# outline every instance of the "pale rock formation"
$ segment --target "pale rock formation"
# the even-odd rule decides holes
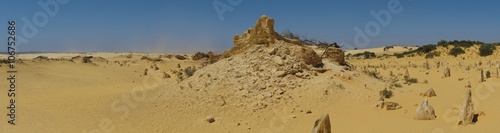
[[[435,111],[433,107],[429,104],[427,99],[424,99],[420,106],[417,108],[415,117],[414,118],[414,119],[419,120],[432,120],[436,119]]]
[[[312,133],[331,133],[331,128],[330,119],[328,114],[325,114],[320,117],[320,118],[316,120],[313,128],[311,132]]]
[[[450,77],[451,76],[450,69],[446,66],[444,70],[444,77]]]
[[[472,96],[471,91],[471,89],[468,89],[466,93],[463,105],[461,109],[460,110],[459,120],[458,125],[464,125],[464,126],[469,124],[473,124],[474,110],[474,109],[471,97]]]
[[[431,88],[426,91],[427,92],[420,93],[420,96],[426,97],[430,97],[437,96],[434,90],[432,89],[434,88]]]

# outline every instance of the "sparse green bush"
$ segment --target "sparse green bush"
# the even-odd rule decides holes
[[[373,58],[377,57],[376,56],[374,52],[364,51],[366,52],[354,54],[353,57],[357,57],[362,56],[366,59]]]
[[[437,49],[436,45],[432,44],[427,44],[429,45],[425,45],[423,46],[418,48],[417,51],[425,53],[428,53],[436,49]]]
[[[446,47],[447,48],[449,44],[448,43],[446,40],[442,40],[438,42],[437,45],[438,46]]]
[[[193,75],[196,70],[197,69],[195,69],[191,67],[186,67],[184,70],[185,73],[187,77],[189,77]]]
[[[441,53],[437,51],[432,51],[434,52],[427,53],[425,57],[426,59],[430,58],[439,57]]]
[[[385,98],[389,98],[393,96],[393,94],[392,90],[387,90],[387,88],[384,88],[386,89],[382,90],[379,92],[380,96],[381,96]]]
[[[496,50],[496,47],[494,45],[490,44],[482,44],[481,46],[480,44],[479,52],[480,56],[487,56],[492,55],[494,50]]]
[[[177,74],[178,82],[182,81],[183,79],[184,81],[184,74],[182,72],[178,72]]]
[[[367,70],[367,71],[364,72],[366,73],[372,77],[377,78],[375,79],[380,79],[383,78],[379,75],[380,73],[381,72],[372,71]]]
[[[458,47],[456,47],[452,48],[449,52],[449,55],[452,55],[456,57],[461,54],[465,54],[465,52],[462,48]]]
[[[398,58],[403,58],[404,56],[404,54],[398,53],[394,53],[394,57],[395,56]]]
[[[413,83],[418,83],[418,80],[416,78],[412,78],[404,76],[406,77],[404,77],[405,79],[405,84],[408,84],[409,85]]]

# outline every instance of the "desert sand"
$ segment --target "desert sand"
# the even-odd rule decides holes
[[[253,29],[268,31],[263,33],[252,29],[235,38],[235,47],[225,52],[217,62],[211,63],[211,57],[193,60],[193,54],[179,55],[188,59],[180,60],[173,55],[163,54],[131,53],[51,53],[19,54],[16,64],[18,72],[16,99],[16,126],[1,126],[0,132],[80,132],[84,133],[133,132],[196,133],[204,132],[261,133],[281,132],[286,133],[297,133],[312,132],[315,120],[328,113],[332,132],[343,133],[467,133],[475,132],[492,133],[500,131],[500,79],[496,72],[500,54],[497,49],[493,55],[483,57],[477,56],[477,46],[466,49],[466,53],[456,57],[445,54],[426,60],[423,55],[399,58],[388,56],[368,59],[346,58],[345,60],[351,67],[340,65],[337,58],[344,58],[344,52],[321,58],[324,50],[318,47],[298,45],[296,41],[287,39],[273,33],[274,20],[261,17]],[[458,123],[467,88],[466,81],[471,82],[472,102],[478,120],[473,124],[463,126]],[[392,90],[394,96],[383,100],[398,103],[401,108],[394,110],[389,110],[376,107],[380,91],[385,88]],[[434,120],[415,120],[416,110],[425,98],[434,109],[436,117]],[[377,48],[353,50],[346,50],[345,54],[369,51],[377,55],[390,54],[409,50],[396,45],[395,48],[388,51]],[[480,69],[492,72],[492,77],[480,82]],[[416,78],[418,83],[404,84],[403,76],[407,70],[410,78]],[[437,96],[431,97],[423,97],[419,94],[430,89],[434,90]],[[184,71],[186,67],[196,68],[194,74],[188,78]],[[8,98],[2,95],[0,105],[4,108],[8,106]],[[451,76],[444,77],[445,66],[450,69]],[[448,48],[439,47],[437,50],[447,54]],[[0,86],[8,87],[8,80],[0,82]],[[0,71],[7,71],[7,64],[2,64]],[[402,87],[390,87],[392,83],[399,83]],[[370,72],[378,73],[379,79],[372,76]],[[429,62],[429,69],[425,69],[425,62]],[[8,117],[4,115],[3,122],[7,123]],[[183,73],[182,81],[178,76],[179,72]],[[398,81],[391,82],[390,78],[397,78]],[[313,67],[319,63],[323,63],[321,67]],[[84,56],[93,56],[85,61]],[[0,58],[5,59],[7,55],[1,55]],[[43,55],[48,58],[36,58]],[[166,72],[170,77],[164,77]]]

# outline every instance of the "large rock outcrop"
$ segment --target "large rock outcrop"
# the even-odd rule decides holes
[[[243,52],[246,51],[255,45],[262,45],[266,46],[275,45],[295,45],[295,48],[289,50],[289,53],[302,58],[309,65],[317,66],[322,64],[322,60],[316,53],[313,49],[305,46],[298,40],[285,38],[278,34],[274,29],[274,19],[264,15],[259,18],[254,27],[247,30],[241,35],[235,35],[233,43],[234,43],[234,47],[228,50],[223,53],[221,58],[224,59]]]
[[[297,88],[306,85],[308,81],[318,75],[318,70],[317,66],[322,64],[322,59],[311,47],[305,46],[294,40],[287,39],[281,36],[274,31],[274,19],[262,15],[253,28],[248,30],[242,35],[235,35],[234,47],[224,52],[220,59],[212,53],[208,53],[211,64],[204,67],[196,71],[193,75],[179,83],[181,88],[198,92],[203,92],[209,95],[197,99],[209,103],[217,103],[222,101],[212,97],[223,97],[227,99],[239,97],[238,102],[226,103],[229,105],[255,110],[263,109],[270,106],[294,99],[287,93]]]
[[[462,108],[460,110],[459,120],[458,125],[464,125],[464,126],[469,124],[473,124],[474,110],[474,109],[471,97],[472,96],[471,91],[471,89],[468,89],[466,93],[464,102]]]
[[[414,119],[419,120],[432,120],[436,119],[435,111],[433,107],[430,105],[429,104],[427,99],[424,99],[420,106],[417,108],[416,113],[416,117],[415,115]]]
[[[328,114],[325,114],[320,117],[320,118],[316,120],[314,126],[312,130],[312,133],[331,133],[331,126],[330,122],[329,118],[330,119]]]

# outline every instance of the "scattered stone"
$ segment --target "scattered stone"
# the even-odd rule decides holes
[[[147,74],[148,70],[147,67],[144,71],[144,74],[142,74],[146,76],[148,73]]]
[[[275,63],[281,66],[285,64],[284,63],[282,59],[280,58],[282,57],[276,56],[273,58],[274,63]]]
[[[432,89],[434,88],[431,88],[426,91],[427,92],[420,93],[420,96],[426,97],[430,97],[437,96],[434,90]]]
[[[166,78],[171,78],[171,77],[168,73],[164,72],[163,71],[163,76],[164,80]]]
[[[386,110],[396,110],[401,108],[403,107],[398,104],[399,103],[393,102],[384,102],[384,107],[385,105]]]
[[[376,107],[380,107],[382,109],[384,107],[385,101],[384,103],[384,99],[381,95],[381,97],[378,98],[380,99],[378,99]]]
[[[328,114],[323,114],[320,118],[316,120],[314,126],[312,130],[312,133],[331,133],[331,128],[330,119]]]
[[[154,63],[153,69],[155,70],[159,70],[159,67],[155,64]]]
[[[474,109],[471,97],[472,96],[471,91],[471,89],[467,89],[467,90],[464,101],[462,108],[460,110],[460,116],[459,120],[458,125],[464,125],[464,126],[469,124],[473,124],[474,110]]]
[[[275,73],[276,77],[282,77],[286,76],[287,73],[284,71],[278,71]]]
[[[444,77],[450,77],[451,76],[450,69],[446,66],[444,70]]]
[[[311,114],[313,112],[311,110],[307,110],[306,113],[307,114]]]
[[[215,122],[215,118],[212,116],[208,116],[205,120],[209,123],[211,123]]]
[[[426,99],[424,99],[421,105],[417,108],[416,113],[416,117],[415,115],[414,119],[419,120],[432,120],[436,119],[436,117],[434,109],[431,105],[428,104],[428,100]]]

